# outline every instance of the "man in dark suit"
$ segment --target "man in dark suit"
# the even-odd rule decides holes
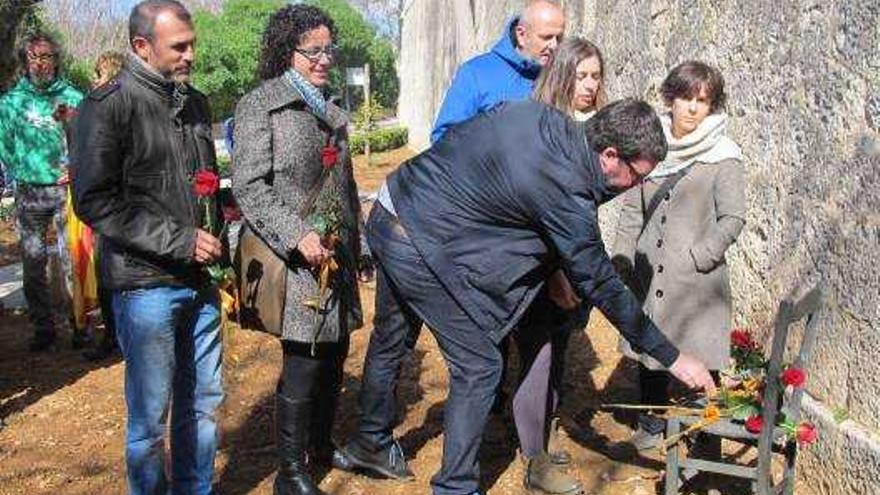
[[[441,471],[431,480],[434,495],[478,494],[477,451],[501,371],[502,359],[496,343],[514,327],[552,272],[561,267],[572,285],[560,288],[597,306],[631,344],[657,359],[689,387],[712,390],[715,386],[703,363],[677,350],[650,320],[614,270],[600,238],[597,206],[645,178],[668,151],[659,120],[647,103],[627,99],[607,106],[587,123],[586,132],[557,110],[533,101],[509,102],[449,130],[442,140],[388,177],[367,225],[368,240],[379,265],[375,325],[366,358],[360,401],[362,415],[358,436],[341,449],[354,464],[394,478],[410,477],[401,449],[391,436],[395,413],[394,384],[405,349],[406,333],[424,322],[433,332],[450,371],[450,390],[444,413],[444,451]]]

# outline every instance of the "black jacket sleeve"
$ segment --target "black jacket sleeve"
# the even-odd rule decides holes
[[[169,215],[165,215],[149,202],[126,199],[124,173],[126,132],[130,132],[127,120],[127,112],[119,95],[93,94],[82,105],[75,123],[71,151],[71,167],[75,213],[97,232],[119,246],[176,263],[186,264],[192,262],[195,239],[195,227],[184,225]]]

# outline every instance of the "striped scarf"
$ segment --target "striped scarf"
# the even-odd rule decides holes
[[[315,114],[322,118],[326,118],[327,103],[320,89],[310,83],[300,74],[294,68],[289,68],[284,74],[285,79],[293,88],[299,92],[306,103]]]

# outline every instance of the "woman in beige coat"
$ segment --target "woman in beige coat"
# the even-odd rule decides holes
[[[699,61],[687,61],[675,67],[663,82],[660,92],[671,113],[661,117],[669,147],[667,158],[651,173],[641,186],[632,189],[624,195],[614,253],[615,262],[630,287],[642,302],[645,311],[676,346],[704,362],[710,370],[720,370],[728,366],[731,319],[731,295],[725,254],[743,228],[745,216],[744,173],[740,148],[726,136],[727,117],[723,110],[725,98],[723,78],[717,70]],[[622,343],[624,354],[638,361],[642,404],[661,405],[668,404],[669,374],[654,360]],[[656,445],[664,428],[664,421],[645,413],[631,442],[639,450]]]

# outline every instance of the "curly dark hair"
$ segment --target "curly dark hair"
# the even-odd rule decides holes
[[[594,116],[585,123],[587,139],[594,152],[601,153],[605,148],[614,147],[622,159],[626,161],[641,158],[662,162],[667,152],[667,144],[660,121],[652,107],[645,102],[631,98],[625,98],[605,106]]]
[[[285,6],[273,14],[270,18],[263,34],[260,60],[258,68],[258,75],[261,80],[268,80],[279,76],[290,67],[290,60],[295,50],[307,33],[322,26],[327,27],[330,32],[332,40],[336,38],[336,30],[334,22],[322,9],[309,5],[298,4]]]
[[[63,73],[63,65],[62,67],[63,57],[62,48],[59,42],[49,33],[41,31],[36,31],[29,34],[23,39],[18,51],[18,61],[22,72],[26,74],[28,65],[27,52],[31,49],[32,45],[39,43],[44,42],[50,45],[55,56],[55,76],[57,77]]]

